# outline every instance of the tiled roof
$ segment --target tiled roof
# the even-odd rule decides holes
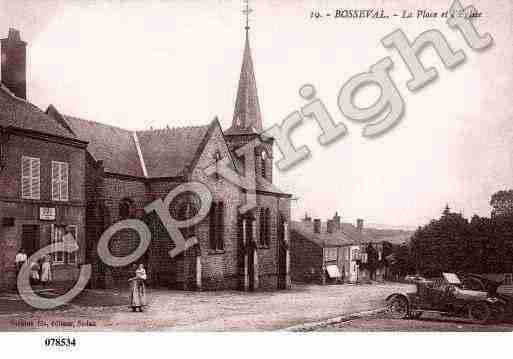
[[[141,131],[137,132],[142,154],[148,173],[148,177],[172,177],[182,175],[186,166],[190,165],[196,154],[208,130],[209,125],[201,126]]]
[[[140,177],[144,177],[141,160],[139,156],[134,136],[136,134],[147,171],[148,178],[172,177],[183,175],[185,167],[189,165],[195,157],[196,153],[206,134],[209,126],[188,127],[139,131],[135,132],[95,122],[68,116],[64,116],[72,130],[79,138],[89,142],[88,149],[95,160],[102,161],[106,172]]]
[[[64,116],[72,130],[79,138],[88,142],[88,150],[95,160],[103,161],[104,171],[120,174],[143,177],[142,168],[133,136],[133,132],[112,126],[68,116]]]
[[[261,177],[257,177],[256,180],[256,184],[257,190],[277,194],[288,195],[273,184],[268,181],[264,180],[263,181]]]
[[[356,228],[353,224],[349,223],[341,223],[341,231],[346,235],[355,240],[363,243],[364,242],[372,242],[372,238],[366,235],[364,231],[362,232]]]
[[[13,94],[2,84],[0,87],[0,127],[7,127],[12,126],[20,129],[34,131],[45,134],[74,139],[77,139],[72,133],[58,123],[56,120],[34,105],[22,99],[17,97]]]
[[[313,221],[309,222],[303,221],[292,221],[291,230],[296,232],[308,240],[322,247],[343,246],[357,244],[359,244],[359,238],[355,238],[343,231],[335,231],[332,233],[328,233],[326,229],[326,224],[324,223],[321,224],[321,229],[320,233],[315,233],[313,227]]]
[[[63,116],[68,125],[78,138],[88,142],[88,150],[95,160],[103,162],[104,170],[108,172],[145,178],[134,135],[137,137],[148,178],[174,177],[184,175],[187,167],[191,165],[201,147],[212,124],[201,126],[174,128],[140,131],[135,132],[95,122],[68,116]],[[257,189],[263,191],[276,194],[287,195],[271,183],[257,179]]]

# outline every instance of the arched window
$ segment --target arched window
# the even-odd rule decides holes
[[[170,205],[169,209],[172,217],[176,220],[182,221],[190,219],[197,215],[201,207],[201,201],[200,197],[196,194],[192,192],[187,191],[179,194],[174,198]],[[182,232],[185,237],[191,237],[194,233],[194,226],[182,228]]]
[[[178,194],[172,201],[169,209],[173,218],[177,220],[182,221],[189,219],[197,215],[201,207],[201,200],[199,196],[193,192],[188,191]]]
[[[270,209],[268,208],[261,208],[260,213],[260,245],[263,246],[268,247],[270,243],[270,230],[271,218]]]
[[[125,198],[120,201],[119,208],[119,217],[122,219],[126,219],[132,216],[133,212],[134,203],[133,202],[130,198]]]
[[[210,216],[210,249],[214,251],[220,251],[224,250],[224,217],[225,207],[224,202],[220,201],[215,201],[211,203]]]
[[[267,160],[267,153],[264,148],[264,150],[261,151],[260,161],[261,173],[262,178],[267,178],[266,168]]]

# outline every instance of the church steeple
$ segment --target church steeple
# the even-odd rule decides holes
[[[232,125],[226,132],[226,134],[243,134],[252,133],[257,134],[263,131],[262,121],[253,64],[249,40],[249,14],[251,10],[246,0],[246,7],[243,11],[246,15],[246,20],[245,33],[246,31],[245,45],[241,70],[234,112],[233,116]]]

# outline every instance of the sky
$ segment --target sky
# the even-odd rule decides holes
[[[506,0],[485,1],[475,0],[472,4],[484,15],[474,23],[480,33],[490,32],[495,44],[484,52],[471,51],[459,33],[450,29],[442,19],[311,19],[311,11],[332,12],[338,8],[382,8],[389,13],[423,9],[440,12],[449,9],[450,0],[357,0],[253,1],[252,6],[250,38],[264,128],[277,124],[307,103],[297,93],[302,84],[312,83],[335,121],[345,123],[350,133],[329,146],[322,146],[316,141],[321,131],[314,121],[306,119],[292,134],[296,146],[307,145],[311,152],[311,157],[288,171],[274,170],[275,182],[282,190],[294,194],[293,217],[311,216],[326,219],[338,211],[344,221],[353,222],[362,217],[367,223],[417,227],[439,216],[445,204],[469,218],[474,214],[489,216],[489,198],[495,191],[513,188],[512,134],[513,52],[513,2]],[[225,130],[231,124],[244,43],[243,0],[155,1],[0,0],[0,35],[4,38],[10,26],[17,28],[28,45],[28,100],[43,109],[52,104],[63,113],[130,129],[142,129],[205,124],[217,116]],[[390,74],[405,103],[405,115],[395,129],[373,140],[361,136],[363,126],[344,117],[337,106],[337,96],[345,82],[387,56],[395,62]],[[424,63],[437,69],[439,78],[414,94],[405,87],[411,75],[397,52],[383,47],[379,40],[399,28],[412,40],[425,30],[439,29],[454,50],[463,50],[467,61],[453,70],[446,70],[431,47],[423,51],[421,58]],[[369,86],[358,93],[354,102],[363,107],[369,106],[379,98],[379,90]],[[281,154],[275,149],[275,162]]]

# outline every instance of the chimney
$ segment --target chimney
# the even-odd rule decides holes
[[[357,229],[361,232],[363,230],[364,224],[364,220],[362,219],[357,219]]]
[[[338,212],[336,212],[333,218],[332,223],[333,223],[333,227],[334,231],[340,231],[341,229],[341,218],[338,214]]]
[[[319,219],[314,219],[314,233],[315,233],[319,234],[321,231],[321,220]]]
[[[1,46],[1,82],[17,97],[26,100],[26,43],[21,40],[20,33],[17,29],[9,29],[8,37],[0,40]]]
[[[333,226],[334,224],[332,220],[327,220],[327,232],[329,233],[333,233],[333,228],[334,230]]]

